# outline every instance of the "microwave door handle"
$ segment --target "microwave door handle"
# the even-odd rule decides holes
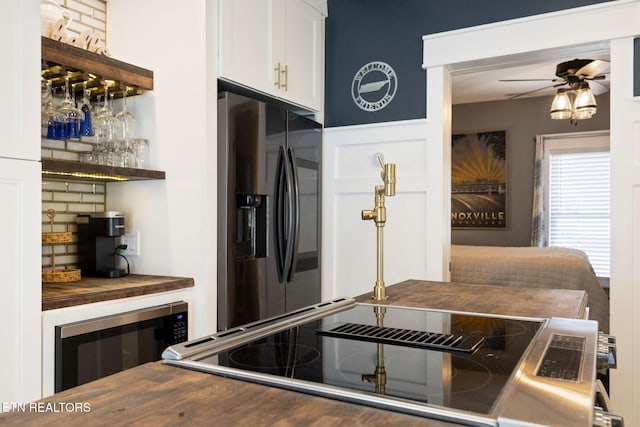
[[[126,312],[88,320],[76,322],[55,327],[59,330],[61,340],[62,339],[113,328],[136,323],[167,316],[176,313],[187,311],[188,304],[184,302],[175,302],[177,303],[166,304],[159,306]]]
[[[284,165],[286,159],[284,147],[280,146],[278,156],[275,174],[274,203],[274,254],[279,282],[283,284],[285,277],[285,264],[286,242],[284,216],[285,207],[284,204],[285,180],[286,180]]]
[[[300,226],[300,199],[299,180],[297,164],[295,154],[293,148],[288,148],[288,160],[290,164],[292,186],[291,184],[291,216],[292,220],[291,229],[291,237],[289,240],[288,248],[290,252],[289,257],[290,261],[286,271],[288,271],[287,278],[289,282],[293,280],[297,263],[297,257]]]

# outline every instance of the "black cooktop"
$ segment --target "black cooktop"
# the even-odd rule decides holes
[[[318,320],[313,320],[195,360],[208,365],[228,367],[245,371],[370,393],[483,414],[488,413],[542,323],[537,320],[379,306],[360,304],[354,307]]]

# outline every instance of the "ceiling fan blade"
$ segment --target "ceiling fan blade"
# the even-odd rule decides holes
[[[609,88],[605,85],[601,83],[597,82],[594,81],[589,84],[589,86],[591,90],[594,95],[600,95],[609,91]]]
[[[554,85],[542,87],[537,89],[521,93],[515,94],[511,94],[508,99],[511,100],[511,99],[515,99],[528,95],[544,90],[551,88],[557,87],[562,85],[566,83],[563,83],[559,85]]]
[[[542,82],[546,82],[558,84],[562,85],[567,83],[568,82],[564,79],[560,78],[557,78],[553,79],[502,79],[497,81],[502,82],[538,82],[538,81]]]
[[[576,76],[584,76],[593,78],[594,77],[605,73],[609,71],[610,66],[609,61],[601,60],[594,60],[589,63],[578,69],[575,73]]]
[[[606,74],[602,74],[591,77],[587,77],[583,79],[586,80],[593,81],[600,80],[604,80],[608,77],[605,75],[609,73],[605,73]]]
[[[558,79],[550,79],[546,78],[548,79],[501,79],[498,81],[503,82],[522,82],[537,81],[552,82],[556,82],[554,81]]]

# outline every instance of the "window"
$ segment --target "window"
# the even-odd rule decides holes
[[[610,167],[609,136],[601,133],[584,133],[565,136],[558,136],[545,141],[544,152],[545,180],[548,184],[545,193],[547,212],[547,237],[549,246],[569,247],[584,251],[588,256],[597,276],[605,278],[609,277],[610,265]]]

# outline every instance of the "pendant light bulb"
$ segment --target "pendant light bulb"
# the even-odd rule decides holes
[[[566,91],[559,90],[555,96],[552,103],[551,108],[550,114],[552,119],[557,120],[570,119],[572,116],[572,108],[571,101]]]
[[[575,100],[574,105],[574,112],[575,110],[574,118],[578,120],[589,119],[596,113],[597,109],[597,104],[594,96],[588,85],[582,88],[577,91]]]

